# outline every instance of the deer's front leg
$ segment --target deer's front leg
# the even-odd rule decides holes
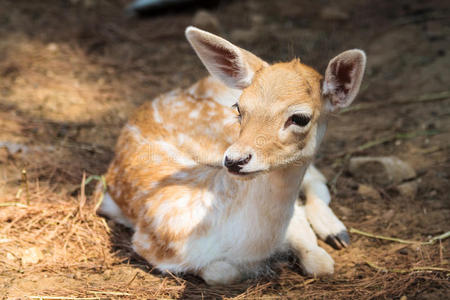
[[[345,226],[336,216],[328,205],[331,199],[330,194],[326,185],[326,178],[311,164],[304,177],[302,184],[302,190],[306,197],[305,212],[308,220],[312,227],[319,237],[334,248],[337,249],[341,249],[347,247],[350,243],[350,239]]]
[[[306,218],[304,207],[296,204],[293,216],[288,227],[287,234],[287,242],[289,246],[299,258],[302,265],[307,273],[311,275],[321,275],[332,274],[334,271],[334,262],[330,255],[322,248],[318,246],[317,239]]]

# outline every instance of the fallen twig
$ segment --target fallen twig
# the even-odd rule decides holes
[[[450,91],[444,91],[440,92],[427,94],[422,95],[417,98],[405,100],[395,100],[386,102],[368,103],[363,103],[352,106],[341,110],[339,113],[345,113],[357,111],[370,109],[374,109],[385,106],[396,105],[400,105],[420,103],[426,102],[446,100],[450,99]]]
[[[394,134],[374,140],[368,142],[348,151],[344,151],[336,154],[331,157],[334,158],[341,157],[345,155],[350,155],[354,153],[364,151],[375,146],[391,141],[399,139],[404,140],[414,138],[420,136],[429,136],[434,135],[440,133],[435,130],[430,130],[428,131],[414,131],[406,133],[398,133]]]
[[[396,238],[379,235],[377,235],[362,231],[354,228],[350,228],[350,233],[353,233],[377,239],[387,240],[405,244],[412,244],[427,245],[431,245],[435,243],[435,242],[439,240],[443,240],[449,237],[450,237],[450,231],[447,232],[440,235],[436,236],[425,242],[417,241],[407,240]]]
[[[437,267],[426,266],[424,267],[415,267],[408,269],[389,269],[382,267],[379,266],[372,262],[368,261],[364,262],[369,266],[379,271],[386,272],[400,273],[402,274],[416,272],[430,272],[435,271],[442,272],[446,272],[450,273],[450,269],[443,268]]]
[[[310,279],[309,279],[303,282],[303,286],[306,287],[306,285],[308,285],[316,281],[316,278],[312,278]]]
[[[450,237],[450,231],[446,232],[440,235],[434,237],[429,240],[426,244],[433,244],[437,241],[439,240],[440,241],[445,239],[449,237]]]
[[[125,286],[125,288],[129,287],[131,284],[136,278],[138,274],[138,272],[136,272],[134,276],[132,278]]]

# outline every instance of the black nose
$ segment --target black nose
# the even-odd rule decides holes
[[[235,173],[239,173],[243,166],[245,165],[251,160],[252,156],[250,153],[247,157],[237,160],[232,160],[228,158],[228,156],[225,157],[225,165],[228,169],[231,172]]]

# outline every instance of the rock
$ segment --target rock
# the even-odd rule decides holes
[[[30,265],[35,264],[42,260],[44,256],[42,252],[39,248],[35,247],[31,247],[23,251],[21,259],[23,265]]]
[[[362,184],[361,183],[358,187],[358,192],[363,198],[367,199],[376,200],[381,199],[381,197],[378,191],[372,187],[368,185]]]
[[[394,188],[399,192],[399,194],[405,197],[410,199],[414,199],[417,193],[418,189],[418,182],[416,181],[409,181],[411,182],[406,182],[398,185]]]
[[[361,178],[369,182],[372,182],[384,186],[388,186],[400,184],[406,180],[416,177],[416,173],[410,165],[396,157],[355,157],[349,160],[349,171],[354,177]]]
[[[342,10],[341,8],[332,6],[326,6],[321,10],[320,15],[320,17],[324,20],[334,21],[338,21],[347,20],[349,17],[348,13]]]
[[[220,24],[216,16],[205,10],[198,10],[194,16],[192,23],[194,26],[199,27],[199,28],[216,34],[221,32]]]

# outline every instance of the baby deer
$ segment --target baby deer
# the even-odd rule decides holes
[[[134,250],[151,264],[162,271],[195,273],[199,275],[209,284],[228,284],[256,274],[265,260],[277,252],[291,249],[299,258],[306,272],[316,275],[333,273],[334,262],[327,252],[319,246],[310,224],[320,238],[326,240],[336,248],[346,247],[350,240],[345,228],[328,207],[330,196],[323,176],[311,163],[325,133],[328,113],[349,105],[358,92],[365,68],[366,57],[362,50],[345,51],[330,61],[324,77],[295,58],[292,62],[271,64],[215,35],[192,27],[187,27],[186,37],[212,76],[202,79],[186,90],[175,90],[141,106],[122,130],[116,149],[116,155],[106,174],[107,190],[99,212],[135,230],[132,239]],[[298,199],[301,188],[306,196],[306,205],[301,205]]]

